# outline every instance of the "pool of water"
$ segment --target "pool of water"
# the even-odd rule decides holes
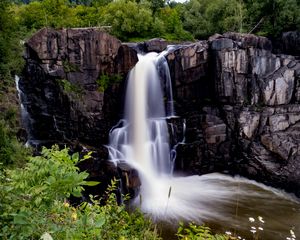
[[[225,175],[215,173],[201,176],[184,177],[169,179],[170,182],[160,181],[159,199],[152,198],[146,205],[150,205],[145,208],[146,212],[151,214],[161,228],[162,234],[165,240],[178,239],[175,235],[179,221],[183,221],[188,222],[193,221],[198,224],[204,224],[210,227],[214,233],[225,233],[234,235],[241,238],[238,239],[291,240],[300,237],[300,202],[298,198],[283,191],[263,185],[253,181],[238,177],[233,178]],[[172,188],[172,192],[168,195],[168,189]],[[165,200],[163,200],[161,195],[165,195]],[[161,186],[166,185],[165,189]],[[157,201],[161,201],[158,205]]]

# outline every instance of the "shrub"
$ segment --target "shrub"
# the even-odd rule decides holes
[[[99,206],[99,201],[92,198],[89,202],[84,202],[78,206],[71,206],[68,202],[68,198],[72,195],[76,197],[80,196],[85,185],[93,186],[98,183],[85,181],[88,176],[87,172],[78,172],[76,165],[78,162],[89,158],[89,154],[80,159],[77,153],[70,156],[67,148],[60,151],[56,145],[50,149],[43,148],[41,156],[31,157],[23,169],[10,170],[0,176],[1,183],[0,188],[0,239],[41,239],[81,239],[160,239],[151,222],[145,218],[140,212],[136,211],[130,214],[125,210],[125,206],[117,204],[115,195],[113,192],[117,183],[113,182],[108,191],[108,200],[104,206]]]
[[[99,78],[96,81],[97,86],[98,84],[98,90],[99,92],[103,92],[110,86],[115,83],[118,83],[122,81],[123,77],[121,75],[117,74],[109,75],[105,74],[101,74]]]
[[[190,224],[186,227],[181,223],[179,229],[178,227],[177,235],[179,240],[232,240],[237,239],[237,238],[226,235],[212,234],[210,228],[206,226],[200,226],[196,225],[193,223],[188,223]]]
[[[0,164],[1,162],[0,169],[1,169],[8,166],[9,165],[23,166],[25,162],[25,157],[29,152],[30,150],[23,147],[21,143],[20,144],[12,131],[8,126],[4,120],[0,121]]]

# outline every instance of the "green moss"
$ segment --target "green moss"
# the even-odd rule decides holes
[[[98,87],[98,91],[100,92],[104,92],[108,87],[115,83],[118,83],[122,81],[123,77],[121,75],[117,74],[110,75],[104,74],[102,74],[96,81]]]
[[[72,63],[67,60],[63,61],[62,63],[65,73],[74,72],[76,72],[80,70],[79,67],[80,66],[75,65],[77,64]]]

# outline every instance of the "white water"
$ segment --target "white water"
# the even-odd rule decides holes
[[[25,96],[22,90],[20,89],[19,82],[20,79],[18,75],[15,75],[15,80],[16,88],[18,93],[19,103],[20,101],[21,119],[22,123],[27,132],[28,136],[27,135],[28,140],[25,145],[27,148],[30,144],[31,138],[31,123],[32,119],[31,119],[29,114],[23,103]]]
[[[176,50],[176,47],[171,45],[166,50],[162,52],[157,56],[156,63],[158,71],[160,76],[163,76],[163,80],[162,78],[161,81],[165,82],[165,90],[167,101],[166,111],[166,115],[168,118],[171,117],[175,117],[174,103],[173,96],[172,85],[170,73],[168,63],[165,57],[168,53],[173,51]]]
[[[125,162],[134,168],[138,170],[141,183],[140,196],[135,199],[135,204],[139,206],[145,213],[149,213],[154,219],[173,220],[183,219],[209,222],[213,221],[225,224],[230,223],[230,226],[238,227],[245,230],[247,227],[238,222],[247,221],[247,217],[252,216],[239,209],[248,209],[250,204],[258,205],[252,213],[262,216],[265,210],[270,218],[276,218],[287,230],[291,227],[285,220],[284,216],[280,216],[267,208],[269,206],[287,209],[282,206],[292,206],[296,213],[300,209],[299,204],[290,196],[277,190],[240,177],[232,177],[217,173],[200,176],[180,177],[172,176],[172,163],[170,155],[169,137],[160,80],[158,75],[157,62],[162,57],[155,53],[139,56],[139,61],[129,74],[126,96],[125,116],[110,133],[110,142],[109,149],[111,161],[116,163]],[[296,214],[293,220],[298,221],[300,216]],[[265,205],[263,209],[258,208]]]

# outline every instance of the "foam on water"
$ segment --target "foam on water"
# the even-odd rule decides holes
[[[269,205],[275,207],[282,207],[283,201],[288,206],[293,206],[299,210],[297,199],[280,191],[241,177],[233,177],[217,173],[200,176],[178,177],[172,176],[173,162],[170,156],[169,134],[166,119],[168,115],[174,115],[174,106],[168,107],[172,111],[167,114],[164,105],[161,81],[158,74],[159,64],[163,63],[163,68],[166,68],[165,61],[160,60],[163,56],[156,53],[150,53],[146,55],[139,55],[139,61],[129,74],[126,94],[125,117],[110,131],[110,143],[109,148],[110,158],[114,163],[125,162],[138,170],[141,181],[140,195],[134,201],[145,213],[149,213],[154,219],[176,220],[180,219],[210,222],[210,221],[229,222],[234,226],[239,226],[243,228],[237,215],[237,206],[242,209],[251,208],[251,204],[264,205],[267,210]],[[283,216],[276,216],[269,210],[269,216],[277,217],[279,222],[284,222]],[[239,216],[247,219],[248,213],[242,212]],[[173,97],[169,88],[166,94]],[[165,85],[171,88],[170,84]],[[259,210],[259,206],[255,207]]]

